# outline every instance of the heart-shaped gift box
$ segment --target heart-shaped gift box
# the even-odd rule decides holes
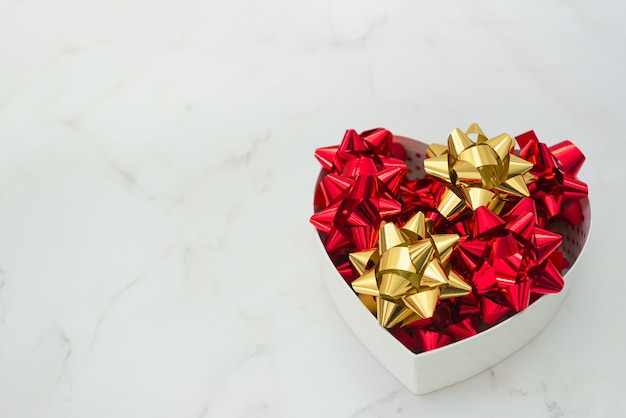
[[[591,213],[588,198],[580,200],[584,220],[576,228],[565,223],[559,224],[557,232],[564,238],[560,249],[571,263],[564,275],[564,288],[558,293],[544,295],[525,309],[502,322],[473,336],[433,350],[416,354],[409,350],[386,329],[380,326],[376,319],[342,277],[329,257],[321,240],[319,254],[326,286],[338,310],[347,324],[362,343],[399,381],[415,394],[423,394],[442,388],[469,378],[499,362],[519,349],[540,333],[553,317],[563,301],[567,293],[591,228]],[[401,145],[406,152],[407,176],[410,180],[424,177],[423,163],[427,148],[426,144],[406,137],[394,136],[393,142]],[[322,170],[316,184],[316,189],[324,174]]]

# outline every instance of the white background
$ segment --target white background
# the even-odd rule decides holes
[[[626,371],[624,317],[624,180],[625,7],[618,1],[318,1],[1,1],[0,13],[0,417],[58,417],[425,417],[454,416],[613,417],[626,415]],[[489,136],[534,130],[545,143],[573,140],[589,158],[579,176],[590,185],[595,220],[588,250],[563,309],[540,336],[509,359],[467,381],[420,398],[408,392],[367,353],[339,317],[322,284],[311,225],[312,189],[319,167],[312,154],[316,147],[339,143],[346,128],[363,130],[379,126],[428,142],[444,142],[452,128],[466,126],[477,121]]]

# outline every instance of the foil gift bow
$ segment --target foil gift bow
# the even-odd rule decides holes
[[[350,261],[360,276],[350,284],[364,303],[377,317],[379,324],[387,328],[391,328],[402,323],[406,324],[433,316],[438,301],[469,294],[472,288],[455,271],[450,269],[449,261],[454,247],[459,242],[459,236],[455,234],[430,234],[430,221],[419,211],[400,228],[393,223],[382,222],[379,232],[377,248],[350,254]]]
[[[485,206],[497,214],[501,212],[506,202],[512,198],[525,197],[531,195],[526,185],[529,180],[524,175],[533,168],[533,164],[513,154],[515,142],[511,136],[505,133],[489,139],[477,124],[473,124],[464,132],[457,128],[449,136],[448,145],[432,144],[428,147],[427,154],[428,158],[424,161],[424,170],[433,178],[449,184],[438,196],[437,212],[447,219],[453,221],[464,216],[468,216],[479,207]],[[476,135],[476,141],[472,141],[468,135]]]
[[[516,137],[521,147],[520,156],[531,162],[534,166],[527,175],[529,182],[529,190],[538,207],[538,212],[543,224],[558,217],[565,220],[572,225],[577,225],[582,221],[583,215],[580,200],[588,196],[588,185],[576,177],[586,158],[579,149],[571,142],[566,140],[550,147],[539,141],[534,131],[530,131]]]
[[[476,210],[469,226],[470,235],[463,238],[456,251],[453,265],[470,280],[476,293],[481,299],[481,319],[490,325],[496,322],[509,312],[519,312],[530,305],[532,294],[537,295],[560,292],[564,284],[561,274],[562,266],[562,253],[557,250],[563,240],[562,236],[542,228],[538,227],[534,200],[525,197],[510,211],[501,217],[495,214],[485,207],[481,207]]]
[[[315,155],[327,173],[321,180],[316,191],[314,204],[319,210],[311,218],[311,223],[325,235],[324,246],[335,263],[341,255],[351,251],[368,249],[375,246],[379,224],[383,220],[391,220],[401,212],[401,204],[397,199],[401,184],[407,171],[406,162],[392,157],[393,135],[387,129],[375,129],[364,132],[360,135],[355,130],[347,130],[339,146],[326,147],[317,149]]]

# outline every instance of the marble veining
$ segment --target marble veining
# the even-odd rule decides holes
[[[186,2],[110,1],[84,2],[0,1],[0,401],[1,418],[133,417],[441,417],[604,417],[625,416],[625,333],[619,322],[626,286],[616,262],[621,256],[622,172],[625,72],[623,4],[611,1],[443,2],[406,0],[388,3],[367,0]],[[589,159],[579,175],[590,184],[595,219],[590,245],[567,299],[556,318],[539,337],[511,357],[467,381],[419,398],[408,392],[360,345],[340,318],[324,288],[318,267],[316,237],[308,221],[318,166],[312,150],[339,142],[346,128],[363,130],[382,125],[401,135],[442,143],[451,129],[477,121],[490,134],[535,130],[545,142],[576,141]]]

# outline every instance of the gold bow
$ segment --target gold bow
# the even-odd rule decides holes
[[[454,247],[459,241],[458,234],[430,234],[431,220],[425,218],[423,212],[418,212],[400,228],[393,223],[382,222],[379,230],[378,248],[349,254],[351,263],[360,275],[351,285],[362,301],[377,317],[379,324],[387,328],[393,327],[401,323],[406,324],[433,316],[438,300],[467,295],[471,290],[471,286],[450,269],[449,263]]]
[[[425,172],[433,177],[450,184],[441,198],[437,209],[442,215],[449,219],[463,212],[468,206],[474,210],[480,206],[485,206],[497,214],[501,211],[508,196],[529,197],[529,191],[526,185],[531,181],[530,175],[524,175],[532,168],[533,164],[513,154],[515,140],[508,134],[504,133],[488,140],[478,124],[473,124],[464,132],[457,128],[449,136],[448,145],[432,144],[427,149],[427,158],[424,162]],[[473,133],[478,139],[474,142],[470,138]]]

